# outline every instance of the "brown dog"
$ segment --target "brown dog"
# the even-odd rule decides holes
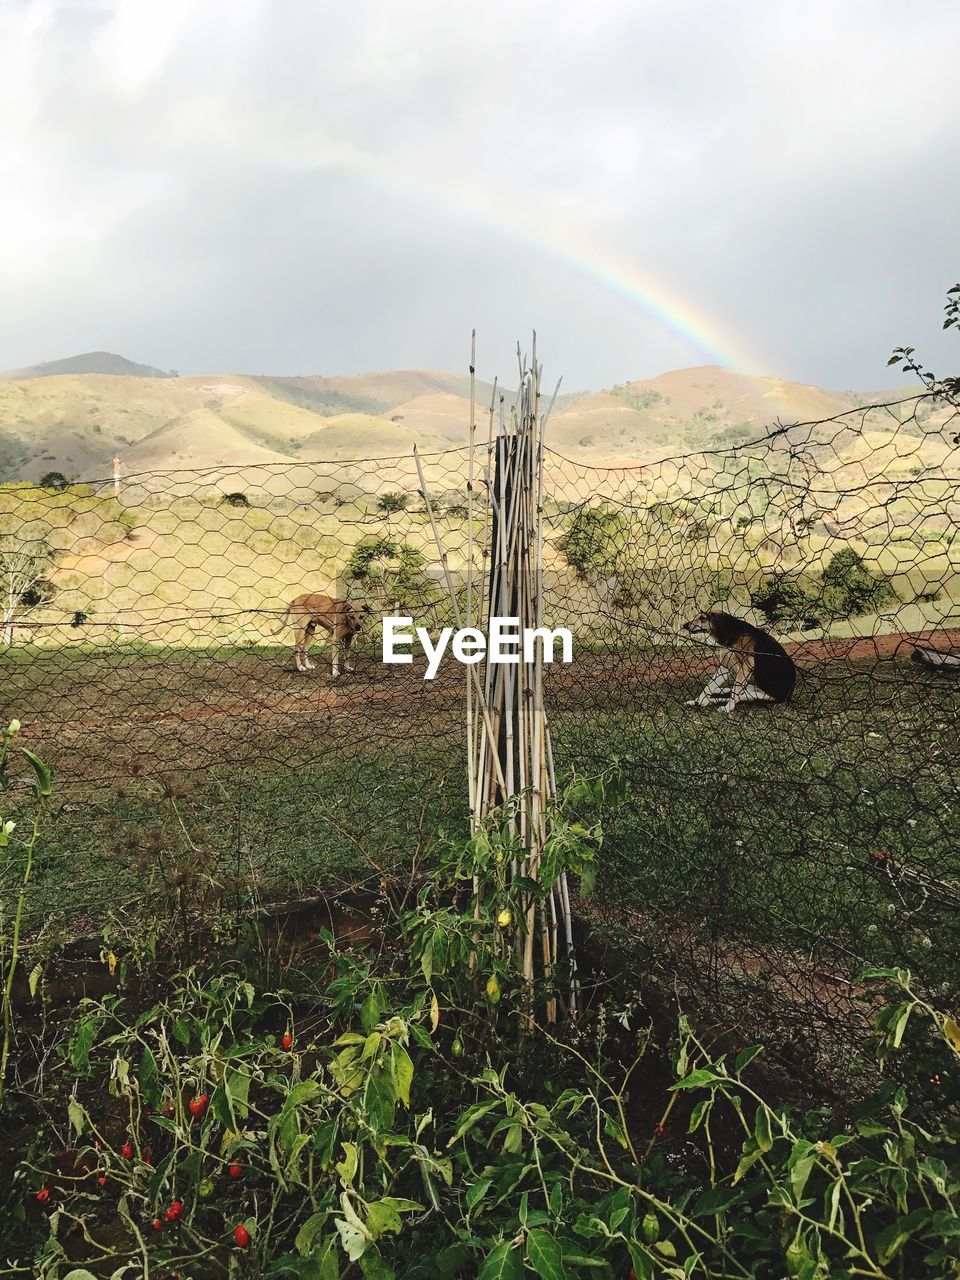
[[[785,702],[792,694],[796,679],[796,667],[784,649],[772,636],[741,619],[720,611],[708,611],[682,626],[688,633],[711,641],[726,651],[714,675],[698,697],[687,702],[689,706],[719,705],[719,709],[729,713],[739,704],[745,702]]]
[[[341,600],[320,593],[305,593],[291,601],[278,627],[271,634],[279,634],[289,622],[295,630],[295,663],[298,671],[312,670],[316,665],[309,660],[309,649],[317,628],[322,627],[332,637],[332,674],[334,678],[339,675],[341,650],[344,658],[344,669],[349,672],[354,669],[349,660],[350,648],[370,608],[348,600]]]

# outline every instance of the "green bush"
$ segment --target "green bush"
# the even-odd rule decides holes
[[[624,548],[629,528],[629,520],[623,513],[604,506],[589,506],[577,510],[569,527],[559,541],[559,548],[581,579],[609,572]]]
[[[377,509],[386,514],[394,514],[406,510],[411,496],[400,492],[392,492],[381,495],[377,502]]]
[[[833,555],[818,580],[802,574],[775,573],[765,577],[751,593],[751,604],[771,622],[815,626],[825,622],[877,613],[899,598],[888,577],[872,571],[857,552],[848,547]]]
[[[552,824],[539,885],[506,877],[518,837],[496,818],[462,842],[441,842],[437,865],[412,906],[383,918],[377,945],[342,948],[322,929],[313,958],[278,990],[259,975],[277,962],[252,925],[229,960],[165,977],[153,972],[128,989],[125,962],[109,951],[104,962],[121,979],[118,993],[82,1001],[65,1026],[56,1020],[29,1093],[0,1095],[0,1111],[14,1165],[0,1208],[4,1264],[40,1280],[87,1280],[96,1275],[299,1277],[303,1280],[501,1280],[641,1277],[645,1280],[955,1279],[960,1261],[960,1177],[955,1156],[960,1126],[954,1111],[911,1103],[902,1063],[884,1086],[846,1111],[798,1111],[771,1097],[760,1068],[760,1044],[725,1053],[682,1016],[669,1045],[643,1010],[652,992],[630,989],[623,1004],[600,1000],[583,1026],[559,1027],[535,1018],[563,988],[525,989],[508,926],[523,920],[524,894],[547,895],[561,870],[587,877],[603,836],[596,816],[621,795],[622,781],[614,775],[572,782]],[[866,971],[879,1064],[904,1054],[905,1034],[923,1042],[920,1066],[927,1079],[958,1070],[960,1026],[916,992],[906,970]],[[19,919],[37,836],[0,819],[1,844]],[[11,1039],[16,942],[5,949],[5,1050]],[[23,750],[34,775],[39,815],[52,789],[50,769]],[[30,990],[43,992],[42,962],[30,972]]]
[[[420,551],[406,543],[400,543],[386,537],[367,537],[355,546],[350,556],[344,575],[347,582],[360,585],[375,594],[410,607],[424,603],[434,595],[434,587],[425,574],[426,560]]]

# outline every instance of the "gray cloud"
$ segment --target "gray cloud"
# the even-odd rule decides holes
[[[462,367],[472,325],[478,326],[486,371],[508,367],[514,341],[536,324],[549,364],[573,389],[716,359],[711,351],[595,278],[597,261],[633,280],[651,277],[675,309],[705,317],[721,346],[758,371],[840,386],[877,386],[891,345],[908,340],[945,367],[955,354],[937,319],[944,289],[960,275],[955,229],[960,208],[960,90],[951,60],[960,32],[960,11],[951,0],[768,3],[764,0],[569,0],[564,5],[490,0],[479,10],[433,0],[361,0],[353,5],[277,0],[0,0],[0,291],[0,368],[100,346],[184,371],[350,372],[391,366]]]

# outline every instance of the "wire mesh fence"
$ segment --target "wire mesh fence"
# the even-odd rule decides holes
[[[960,660],[960,416],[952,405],[926,394],[631,467],[596,468],[548,453],[542,497],[547,624],[573,630],[574,661],[544,668],[558,773],[594,772],[618,760],[630,782],[628,803],[610,816],[597,889],[580,911],[600,932],[734,1023],[785,1026],[813,1070],[826,1041],[855,1017],[855,975],[861,962],[906,963],[945,1000],[956,1000],[960,977],[957,700]],[[454,621],[413,457],[156,472],[51,490],[24,483],[0,487],[0,561],[2,713],[22,721],[26,743],[54,763],[58,782],[29,911],[33,937],[54,939],[179,915],[211,919],[262,898],[288,898],[428,864],[432,833],[467,829],[463,666],[448,660],[429,681],[421,653],[407,666],[381,662],[379,618],[400,612],[434,633]],[[472,551],[466,509],[467,449],[421,458],[452,574],[461,574]],[[292,601],[308,592],[370,608],[336,678],[323,626],[298,637],[312,646],[313,670],[297,669]],[[776,637],[797,683],[788,702],[763,699],[754,631]],[[733,682],[717,682],[716,622],[686,631],[683,624],[712,611],[750,624],[727,637],[742,663]],[[481,565],[490,495],[476,484],[472,553]]]

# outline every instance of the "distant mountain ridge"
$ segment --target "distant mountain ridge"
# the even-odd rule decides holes
[[[467,374],[418,370],[399,370],[351,376],[279,377],[235,375],[175,377],[108,353],[91,353],[0,376],[0,482],[38,477],[55,470],[69,479],[101,479],[112,473],[112,458],[119,455],[125,475],[150,470],[186,469],[409,456],[415,443],[424,454],[465,444],[470,434],[469,378]],[[681,452],[724,447],[757,437],[777,422],[825,420],[865,403],[901,398],[911,390],[837,391],[707,365],[559,398],[547,430],[547,447],[580,463],[607,466],[634,466]],[[478,380],[475,392],[478,438],[485,439],[493,385]],[[507,408],[513,395],[505,388]]]
[[[93,375],[167,378],[177,376],[173,371],[165,371],[155,367],[131,361],[122,356],[104,351],[84,353],[19,369],[0,371],[0,379],[17,380],[68,375]]]

